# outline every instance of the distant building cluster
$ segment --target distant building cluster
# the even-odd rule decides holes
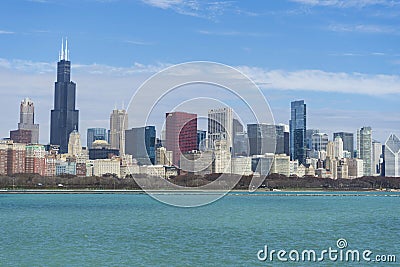
[[[230,107],[217,107],[208,111],[207,129],[198,129],[197,114],[178,111],[165,113],[165,130],[157,137],[156,127],[151,125],[129,128],[127,110],[115,108],[111,113],[109,130],[105,128],[87,128],[86,148],[82,146],[79,130],[79,111],[75,109],[76,85],[70,78],[71,65],[67,43],[63,42],[57,66],[57,80],[55,84],[54,108],[51,112],[50,145],[39,145],[39,125],[34,122],[34,102],[28,98],[22,101],[20,107],[20,120],[17,130],[10,131],[10,137],[0,141],[0,175],[11,175],[21,173],[35,173],[45,176],[71,175],[82,176],[98,176],[111,175],[122,178],[128,175],[146,175],[167,178],[183,173],[190,173],[202,175],[216,173],[264,176],[271,174],[302,177],[307,176],[336,179],[342,178],[349,179],[365,176],[383,176],[400,177],[400,139],[392,133],[384,145],[374,140],[371,127],[363,127],[357,131],[356,136],[350,132],[334,132],[332,139],[318,129],[307,129],[307,107],[304,100],[291,102],[289,124],[250,123],[245,125],[236,117]]]

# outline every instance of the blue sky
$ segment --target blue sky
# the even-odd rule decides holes
[[[17,127],[19,102],[27,95],[36,102],[37,112],[36,119],[41,125],[41,141],[47,143],[49,134],[48,122],[52,106],[56,63],[62,37],[68,36],[73,67],[72,78],[77,84],[78,97],[77,104],[80,110],[81,128],[83,135],[87,127],[108,127],[109,114],[115,104],[128,103],[133,92],[146,79],[165,66],[195,60],[213,61],[237,67],[259,84],[269,102],[277,122],[288,124],[290,101],[297,99],[305,99],[308,105],[309,121],[308,126],[331,134],[335,130],[353,131],[368,124],[373,127],[375,139],[384,142],[391,132],[400,134],[400,2],[391,0],[281,0],[259,1],[103,0],[3,0],[0,4],[0,89],[2,93],[0,105],[3,123],[0,127],[0,136],[7,137],[8,131]]]

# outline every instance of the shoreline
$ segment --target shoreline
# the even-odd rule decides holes
[[[145,191],[143,190],[105,189],[104,190],[100,189],[0,189],[0,195],[3,194],[141,194],[148,195],[149,193],[156,194],[226,194],[259,195],[319,195],[317,194],[326,195],[350,195],[358,195],[368,193],[400,193],[400,190],[377,190],[379,189],[373,190],[369,189],[359,190],[326,190],[319,188],[313,189],[290,189],[274,190],[272,191],[263,189],[259,189],[253,192],[246,190],[230,190],[226,191],[216,190],[201,190],[197,189],[179,190],[149,190]]]

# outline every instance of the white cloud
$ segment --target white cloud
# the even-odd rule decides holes
[[[126,40],[125,43],[136,45],[145,46],[152,45],[155,43],[142,41],[134,40]]]
[[[396,94],[400,94],[400,76],[396,75],[376,74],[375,75],[358,73],[347,73],[327,72],[320,70],[301,70],[297,71],[273,70],[268,71],[261,68],[244,66],[238,68],[245,73],[263,88],[269,88],[289,90],[299,90],[332,92],[373,95]]]
[[[215,17],[222,14],[227,8],[231,6],[232,2],[228,1],[212,1],[192,0],[188,1],[182,0],[142,0],[142,2],[148,5],[166,10],[170,9],[177,13],[185,15],[204,18],[211,19],[215,19]]]
[[[72,64],[72,79],[77,85],[77,106],[80,111],[80,127],[83,141],[87,127],[108,127],[109,114],[116,103],[119,108],[123,102],[127,105],[135,90],[148,78],[153,74],[171,65],[170,64],[160,63],[149,65],[135,63],[129,67],[119,67],[97,64]],[[237,67],[255,81],[263,89],[275,89],[288,95],[285,99],[289,103],[293,90],[306,91],[315,91],[359,94],[390,97],[400,95],[400,76],[396,75],[327,72],[320,70],[300,70],[296,71],[272,70],[248,66]],[[41,142],[48,142],[50,110],[53,106],[53,97],[56,68],[56,62],[36,62],[20,60],[12,60],[0,59],[0,90],[2,94],[0,101],[0,114],[12,114],[2,118],[2,127],[0,127],[0,137],[8,136],[8,131],[17,127],[19,102],[25,97],[30,96],[35,102],[37,114],[36,118],[41,127]]]
[[[132,66],[128,67],[118,67],[95,63],[91,64],[72,64],[72,69],[78,73],[83,74],[98,74],[116,76],[127,76],[138,73],[149,73],[151,74],[159,71],[171,65],[170,64],[162,63],[152,64],[146,65],[135,62]],[[17,59],[11,60],[0,58],[0,68],[23,72],[32,73],[54,73],[56,70],[57,62],[35,62],[27,60],[21,60]]]
[[[0,30],[0,34],[14,34],[15,32],[3,30]]]
[[[365,7],[370,6],[378,5],[391,7],[395,6],[399,6],[400,3],[398,1],[388,0],[290,0],[293,2],[301,3],[301,4],[313,6],[325,6],[329,7],[348,8],[352,7],[361,8]]]
[[[149,5],[160,8],[165,9],[171,8],[183,3],[185,1],[179,0],[143,0],[143,2]]]
[[[254,32],[249,32],[231,31],[214,31],[204,30],[200,30],[197,32],[204,35],[208,35],[225,36],[245,36],[260,37],[267,36],[267,34],[266,33]]]
[[[362,24],[354,25],[336,24],[332,24],[327,28],[331,31],[340,32],[355,32],[366,33],[387,34],[392,34],[398,32],[398,29],[394,28],[394,27],[378,25],[370,25]]]

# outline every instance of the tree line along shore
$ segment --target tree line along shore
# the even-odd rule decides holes
[[[81,177],[70,175],[64,175],[53,177],[45,177],[35,174],[18,174],[10,176],[0,176],[0,189],[90,189],[97,190],[101,189],[108,190],[116,189],[121,190],[162,189],[167,188],[166,183],[170,182],[176,185],[193,188],[200,187],[213,182],[217,186],[216,189],[230,189],[229,183],[225,181],[234,179],[239,181],[233,189],[242,190],[247,190],[253,178],[252,176],[242,176],[213,174],[203,176],[187,174],[171,177],[167,180],[143,175],[137,176],[128,176],[122,179],[110,174],[99,177],[95,176],[87,177]],[[353,179],[335,179],[324,178],[287,176],[273,174],[266,177],[261,184],[259,188],[270,190],[276,189],[281,190],[289,189],[298,190],[303,189],[336,190],[353,191],[386,189],[395,190],[400,190],[400,178],[392,177],[370,176]]]

